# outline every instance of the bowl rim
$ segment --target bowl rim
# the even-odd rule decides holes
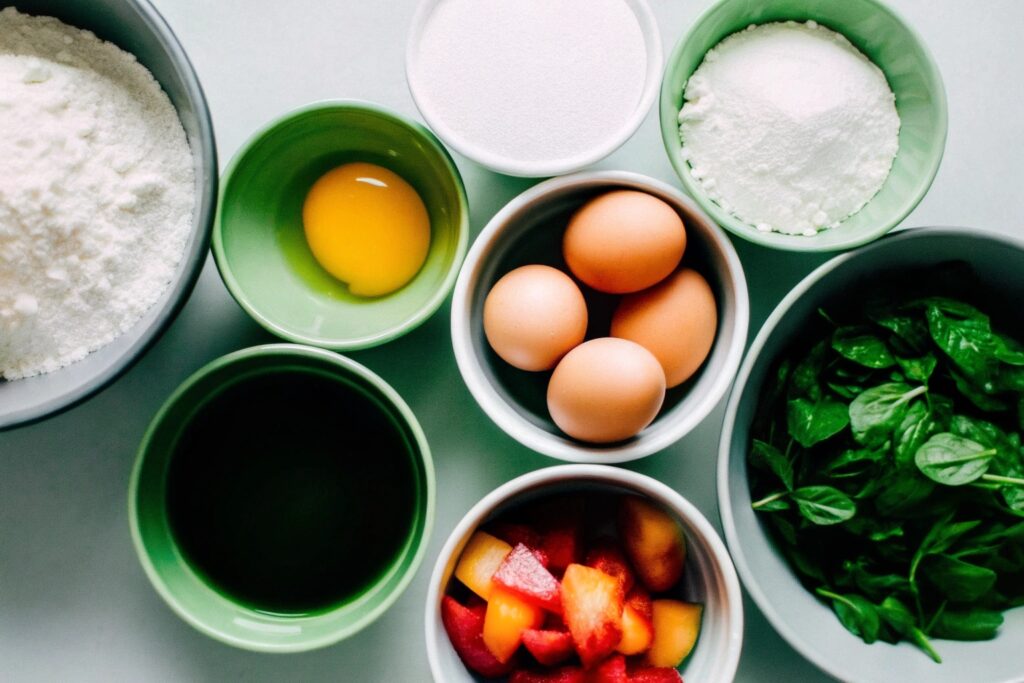
[[[194,67],[176,35],[156,8],[146,0],[126,0],[150,30],[156,42],[167,55],[182,81],[186,97],[194,109],[196,128],[195,140],[189,140],[190,151],[207,179],[196,193],[190,236],[196,238],[191,249],[183,252],[178,266],[180,273],[170,284],[163,296],[169,297],[147,328],[106,371],[50,400],[31,408],[14,410],[0,415],[0,432],[37,423],[58,415],[84,402],[106,388],[135,365],[160,339],[185,306],[201,274],[209,249],[219,196],[218,159],[213,125],[208,103]],[[175,112],[179,120],[181,115],[176,106]],[[151,310],[159,306],[158,301]]]
[[[137,450],[129,481],[127,510],[132,543],[137,557],[150,583],[163,600],[178,617],[203,634],[223,643],[249,651],[276,653],[304,652],[328,646],[356,634],[378,619],[401,597],[416,575],[425,556],[434,527],[436,511],[436,476],[429,444],[420,424],[409,406],[393,387],[367,367],[347,357],[325,349],[288,343],[275,343],[253,346],[228,353],[209,362],[185,379],[163,403],[151,420]],[[167,586],[145,548],[138,520],[138,501],[140,478],[150,444],[157,430],[183,396],[208,377],[226,367],[251,358],[264,356],[301,357],[316,359],[332,365],[343,374],[352,375],[364,380],[379,392],[383,401],[395,409],[398,416],[409,429],[419,451],[423,468],[424,492],[423,531],[410,557],[408,566],[394,587],[377,606],[350,624],[346,624],[329,634],[307,641],[281,645],[269,644],[237,637],[212,627],[186,609]],[[328,610],[315,616],[329,615],[333,610]]]
[[[513,198],[493,216],[477,237],[464,262],[455,286],[451,310],[451,337],[456,362],[463,381],[482,410],[502,431],[531,450],[556,459],[575,463],[618,464],[639,459],[670,447],[699,425],[714,409],[726,394],[740,365],[749,328],[749,294],[741,261],[729,238],[691,199],[669,184],[645,175],[627,171],[587,171],[542,181]],[[700,387],[704,394],[700,402],[653,439],[608,446],[555,442],[549,433],[540,429],[518,414],[495,390],[482,371],[472,345],[471,304],[470,281],[483,266],[486,251],[505,233],[508,219],[536,200],[577,187],[585,187],[595,182],[670,196],[704,221],[709,230],[710,240],[720,252],[727,266],[723,284],[732,289],[735,297],[735,330],[720,373],[694,385],[690,391]]]
[[[468,248],[469,236],[469,203],[464,181],[453,159],[445,147],[430,130],[418,122],[380,104],[360,99],[322,99],[300,106],[274,118],[253,132],[233,156],[224,172],[212,234],[212,249],[217,270],[230,294],[244,311],[265,330],[286,341],[334,351],[352,351],[376,347],[407,334],[421,325],[438,310],[452,289]],[[234,175],[251,151],[280,128],[299,118],[321,111],[350,111],[366,113],[388,120],[408,130],[438,155],[454,184],[460,215],[456,228],[457,238],[454,255],[442,281],[428,300],[412,315],[382,331],[357,337],[330,339],[308,335],[288,329],[266,316],[250,298],[234,276],[224,247],[222,209],[225,197]]]
[[[624,0],[636,17],[647,51],[647,63],[645,73],[645,83],[635,110],[616,132],[590,151],[573,157],[539,161],[523,161],[489,151],[485,146],[474,144],[448,125],[429,105],[429,101],[417,84],[416,70],[418,47],[424,30],[435,8],[442,0],[420,0],[414,13],[406,39],[405,62],[405,80],[410,94],[418,110],[428,124],[446,144],[463,156],[485,167],[502,174],[517,177],[535,178],[558,176],[576,171],[604,159],[628,141],[640,127],[654,103],[660,87],[664,56],[659,27],[647,0]]]
[[[761,361],[761,353],[780,322],[789,312],[793,305],[810,289],[848,261],[868,257],[875,249],[890,248],[895,244],[936,237],[966,237],[997,242],[1024,253],[1024,241],[998,233],[951,226],[911,228],[894,233],[859,249],[837,255],[814,269],[792,288],[771,312],[748,349],[727,401],[719,440],[716,479],[719,514],[725,541],[743,586],[777,633],[802,656],[823,671],[841,680],[851,680],[850,672],[837,670],[830,658],[804,640],[799,631],[783,620],[773,607],[773,601],[762,588],[756,571],[748,563],[734,517],[729,475],[730,463],[740,455],[734,455],[730,446],[740,401],[754,367]]]
[[[948,136],[948,98],[943,78],[931,50],[920,34],[899,12],[880,0],[858,0],[873,6],[875,12],[885,15],[905,30],[922,54],[927,65],[926,79],[934,84],[935,101],[938,111],[935,119],[941,131],[938,151],[925,173],[917,179],[915,191],[905,198],[898,210],[871,230],[867,230],[829,246],[818,246],[818,239],[802,237],[802,241],[787,239],[795,236],[772,232],[760,232],[744,221],[724,210],[707,196],[693,180],[687,162],[680,156],[681,142],[679,137],[678,110],[672,103],[674,92],[668,77],[669,72],[681,58],[683,52],[696,37],[697,33],[721,7],[738,0],[718,0],[695,20],[688,31],[678,40],[667,60],[660,91],[659,104],[660,127],[665,152],[684,190],[720,225],[733,234],[755,244],[783,251],[796,252],[838,252],[865,245],[888,233],[908,216],[921,202],[929,192],[943,160]]]
[[[607,483],[625,487],[663,504],[695,529],[712,563],[720,573],[724,590],[722,601],[726,608],[722,614],[728,626],[728,660],[722,664],[727,675],[721,680],[733,680],[738,668],[744,638],[744,612],[741,586],[726,546],[706,516],[689,500],[666,484],[645,474],[608,465],[592,464],[563,464],[538,469],[519,476],[493,489],[469,509],[452,530],[439,553],[429,580],[424,615],[424,633],[430,671],[435,682],[445,682],[437,645],[441,638],[447,639],[447,634],[437,628],[440,619],[437,614],[442,593],[441,580],[448,564],[461,540],[478,527],[488,514],[498,506],[527,491],[563,481],[583,482],[588,481]]]

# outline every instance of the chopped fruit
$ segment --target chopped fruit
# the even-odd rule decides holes
[[[674,668],[662,667],[648,667],[634,670],[630,672],[627,679],[629,683],[683,683],[683,679],[679,672]]]
[[[548,566],[554,572],[563,572],[569,565],[579,561],[581,554],[581,536],[579,527],[575,525],[559,525],[547,530],[542,537],[540,550],[546,555],[549,561]]]
[[[542,609],[525,601],[506,589],[496,586],[492,590],[486,609],[483,627],[483,640],[487,648],[500,663],[509,661],[521,644],[523,631],[537,628],[543,623],[544,615]]]
[[[622,617],[622,625],[623,635],[616,649],[621,653],[627,655],[634,655],[642,653],[648,650],[653,642],[654,632],[652,617],[652,604],[649,596],[641,588],[637,587],[627,596]]]
[[[562,583],[562,601],[565,620],[577,651],[585,667],[589,668],[613,652],[622,638],[622,615],[624,604],[624,596],[621,585],[617,579],[599,570],[577,564],[572,564],[566,569]]]
[[[638,614],[648,621],[652,621],[652,601],[650,596],[641,586],[636,586],[626,595],[626,604],[632,607]]]
[[[619,511],[619,530],[627,553],[640,579],[651,591],[658,592],[668,590],[680,580],[686,556],[684,536],[678,523],[670,515],[654,504],[638,497],[631,496],[623,498]]]
[[[549,559],[548,567],[555,575],[560,575],[569,564],[581,562],[583,558],[582,550],[584,513],[584,506],[582,498],[574,497],[552,499],[542,502],[533,509],[533,518],[536,522],[536,528],[541,532],[540,549]]]
[[[513,547],[503,541],[487,533],[478,531],[470,539],[463,551],[454,573],[456,577],[471,590],[485,600],[489,598],[492,587],[492,577],[505,558],[511,551]]]
[[[453,647],[466,666],[473,671],[485,677],[499,677],[508,674],[514,666],[514,662],[503,663],[498,661],[485,646],[482,636],[485,605],[481,604],[475,608],[466,608],[448,595],[442,599],[441,610],[442,621]]]
[[[541,536],[538,532],[528,525],[508,522],[499,522],[490,526],[490,533],[500,539],[513,546],[517,545],[521,543],[532,549],[540,548]]]
[[[545,618],[545,620],[542,628],[545,630],[568,632],[568,629],[561,615],[557,615],[553,613],[548,613]]]
[[[585,675],[582,669],[575,667],[564,667],[559,669],[549,670],[518,670],[512,673],[508,683],[586,683]]]
[[[599,543],[589,551],[586,557],[586,565],[600,570],[619,579],[623,587],[624,592],[628,593],[634,584],[634,575],[625,556],[616,543],[609,541]]]
[[[625,657],[621,654],[610,657],[593,669],[588,676],[587,683],[627,683],[627,677]]]
[[[493,576],[493,582],[516,594],[521,598],[557,615],[562,612],[559,583],[540,561],[536,554],[525,545],[520,543],[508,554]]]
[[[542,665],[551,666],[561,663],[570,657],[574,652],[573,644],[571,636],[567,631],[529,629],[523,632],[522,638],[523,644],[529,653]]]
[[[647,663],[655,667],[677,667],[682,663],[692,650],[697,640],[700,630],[703,606],[674,600],[654,600],[652,604],[653,610],[654,640],[647,654]]]

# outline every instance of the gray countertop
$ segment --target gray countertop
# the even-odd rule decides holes
[[[172,614],[150,586],[136,560],[128,532],[126,487],[138,440],[159,404],[192,371],[224,352],[271,340],[230,298],[210,260],[184,312],[150,353],[117,383],[82,406],[42,423],[0,435],[0,680],[337,680],[369,683],[429,681],[423,637],[423,603],[431,567],[446,536],[469,507],[490,490],[516,475],[556,463],[521,447],[498,431],[475,405],[458,374],[450,347],[447,305],[417,331],[385,347],[350,355],[379,373],[406,398],[423,425],[434,454],[438,484],[438,515],[425,562],[409,590],[383,618],[354,638],[324,650],[302,655],[261,655],[236,650],[202,636]],[[404,81],[404,40],[416,0],[155,0],[192,58],[210,101],[223,166],[254,129],[287,110],[313,100],[342,97],[373,100],[419,119]],[[1024,143],[1024,1],[891,0],[932,48],[945,78],[950,105],[950,130],[945,160],[930,193],[904,225],[965,225],[1024,237],[1024,194],[1019,166]],[[671,484],[717,523],[714,471],[722,407],[671,449],[628,466]],[[748,600],[746,638],[738,682],[829,680],[787,646]],[[753,335],[781,296],[825,257],[779,253],[737,242],[750,284]],[[678,185],[664,152],[654,110],[637,134],[598,168],[640,171]],[[534,182],[496,176],[457,156],[469,192],[474,235],[497,209]],[[706,0],[650,0],[660,23],[666,54],[710,1]]]

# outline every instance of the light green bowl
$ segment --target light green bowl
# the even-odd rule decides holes
[[[234,298],[263,328],[287,340],[335,350],[355,350],[383,344],[413,329],[435,312],[452,288],[468,244],[469,216],[465,187],[453,160],[435,136],[422,126],[374,104],[350,101],[332,101],[313,104],[288,114],[254,135],[232,160],[226,172],[213,234],[213,252],[222,278]],[[309,188],[322,174],[339,165],[355,161],[374,163],[394,171],[414,187],[429,211],[432,241],[424,265],[411,282],[392,294],[373,298],[357,297],[316,262],[305,239],[300,211]]]
[[[941,75],[927,47],[901,17],[877,0],[722,0],[704,13],[676,46],[668,60],[660,97],[660,120],[665,148],[685,190],[721,225],[734,234],[761,245],[791,251],[827,251],[853,248],[879,238],[901,222],[923,198],[935,177],[944,152],[948,121],[946,97]],[[682,106],[684,85],[709,51],[727,36],[750,25],[787,20],[803,21],[812,20],[847,37],[857,48],[882,69],[894,93],[901,122],[898,153],[889,176],[879,193],[861,210],[836,227],[809,237],[762,232],[727,212],[707,197],[690,172],[690,167],[682,157],[678,115]]]

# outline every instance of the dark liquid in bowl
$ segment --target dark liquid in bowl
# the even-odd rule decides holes
[[[381,408],[356,389],[314,372],[296,370],[285,373],[255,375],[233,384],[206,404],[183,433],[169,468],[167,490],[168,518],[177,543],[191,565],[226,596],[262,611],[284,614],[306,614],[335,607],[375,582],[408,541],[416,503],[416,477],[404,435]]]

